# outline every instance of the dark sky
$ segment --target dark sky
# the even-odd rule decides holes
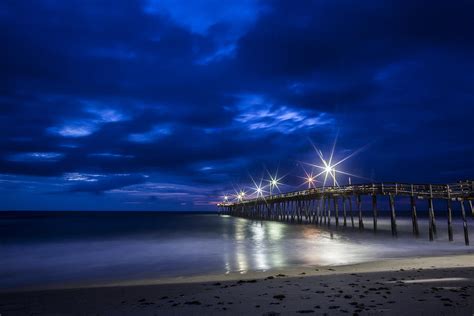
[[[266,172],[286,174],[283,190],[295,190],[311,167],[305,164],[318,161],[312,142],[327,156],[338,134],[334,160],[338,160],[363,147],[358,154],[342,163],[337,168],[363,177],[353,181],[451,182],[474,177],[473,119],[474,113],[474,0],[349,1],[151,0],[136,1],[64,0],[0,1],[0,209],[155,210],[210,210],[223,194],[250,185],[250,175],[258,181]],[[339,175],[338,182],[347,183],[347,176]]]

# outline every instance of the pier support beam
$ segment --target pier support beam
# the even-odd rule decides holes
[[[320,197],[318,201],[318,218],[319,216],[318,224],[321,225],[323,224],[323,206],[324,208],[323,201],[323,197]]]
[[[284,200],[282,203],[281,214],[280,221],[284,222],[285,220],[286,222],[286,210],[287,212],[286,207],[287,204]]]
[[[291,203],[292,202],[288,201],[286,203],[285,217],[285,221],[288,222],[290,221],[291,207]]]
[[[328,226],[332,225],[331,224],[331,208],[330,197],[328,197],[327,200],[327,208],[328,214],[327,212],[328,216]]]
[[[290,216],[290,222],[292,223],[294,222],[295,214],[295,201],[291,201]]]
[[[352,196],[349,196],[349,209],[350,213],[351,221],[352,228],[354,228],[355,225],[354,224],[353,208],[352,205]]]
[[[295,204],[296,204],[296,223],[300,224],[300,213],[301,203],[300,199],[298,199]]]
[[[378,218],[377,210],[377,197],[375,193],[372,196],[372,200],[373,218],[373,227],[375,233],[377,230],[377,216]]]
[[[344,194],[342,198],[343,210],[343,226],[346,227],[347,227],[347,220],[346,203],[346,197]]]
[[[305,210],[305,201],[301,199],[299,201],[299,224],[302,224],[303,223],[303,219]]]
[[[411,193],[410,200],[412,215],[412,225],[413,233],[417,238],[419,235],[419,230],[418,223],[416,206],[416,202],[414,192],[414,188],[412,184],[411,187]]]
[[[395,207],[394,198],[393,194],[389,194],[389,198],[391,217],[391,224],[392,236],[397,237],[397,227],[396,218]]]
[[[447,195],[448,195],[447,204],[447,217],[448,233],[448,237],[449,241],[453,241],[453,236],[452,217],[451,198],[450,189],[449,185],[446,185]]]
[[[313,219],[312,202],[314,202],[310,199],[307,199],[306,210],[307,208],[307,223],[311,224],[312,222],[313,224]]]
[[[436,225],[434,211],[433,198],[432,189],[432,185],[429,185],[430,196],[429,199],[429,240],[432,241],[434,240],[434,235],[436,235]]]
[[[317,224],[317,200],[313,198],[312,201],[313,220],[313,224]]]
[[[315,198],[313,201],[314,215],[314,223],[317,224],[318,224],[318,220],[319,220],[318,216],[318,212],[319,200]]]
[[[464,205],[464,200],[462,199],[460,200],[461,206],[461,213],[463,222],[463,226],[465,242],[466,245],[469,245],[469,240],[468,231],[467,222]]]
[[[303,220],[305,216],[305,202],[302,198],[300,201],[299,214],[299,223],[302,224],[303,222]]]
[[[362,214],[361,197],[360,195],[357,195],[357,202],[359,217],[359,229],[364,229],[363,219]]]
[[[328,224],[327,223],[327,204],[326,206],[327,198],[325,197],[323,197],[323,211],[324,225]]]
[[[334,203],[335,217],[336,228],[337,227],[339,226],[339,216],[338,205],[338,201],[336,196],[335,195],[333,199]]]

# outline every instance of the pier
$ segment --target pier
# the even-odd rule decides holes
[[[459,204],[459,215],[462,220],[465,245],[469,245],[469,238],[467,217],[469,212],[474,217],[473,201],[474,197],[474,181],[461,181],[453,184],[420,184],[386,183],[356,184],[341,186],[318,187],[309,189],[248,199],[239,198],[233,202],[226,201],[217,204],[220,213],[256,220],[269,220],[300,224],[310,224],[337,227],[350,227],[361,230],[370,228],[376,232],[378,228],[379,208],[382,198],[388,202],[391,232],[394,237],[398,235],[396,205],[395,200],[406,199],[411,213],[412,231],[417,238],[420,234],[417,209],[423,203],[428,210],[428,218],[429,240],[433,242],[439,227],[435,216],[444,213],[447,223],[447,229],[449,241],[453,241],[453,208],[455,203]],[[371,223],[365,223],[363,214],[362,201],[363,197],[371,200]],[[441,200],[445,202],[445,207],[435,210],[435,200]]]

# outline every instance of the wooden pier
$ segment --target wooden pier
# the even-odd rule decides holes
[[[436,214],[445,213],[447,220],[448,239],[453,242],[453,229],[452,224],[454,203],[458,203],[460,207],[460,216],[462,220],[465,244],[469,246],[469,239],[466,209],[466,204],[474,217],[474,212],[472,200],[474,200],[474,181],[461,181],[454,184],[413,184],[391,183],[379,183],[326,187],[322,187],[249,199],[241,199],[235,202],[225,202],[217,204],[221,213],[229,215],[257,220],[271,220],[291,223],[349,227],[361,229],[369,228],[369,223],[364,223],[362,204],[362,197],[367,196],[371,199],[372,230],[377,231],[378,227],[380,197],[388,197],[388,204],[391,232],[395,238],[398,234],[395,198],[408,198],[411,217],[413,234],[418,237],[420,233],[418,222],[417,205],[422,203],[418,201],[423,199],[428,211],[428,220],[429,240],[433,242],[438,230],[438,225],[436,221]],[[447,207],[435,211],[435,200],[444,200]]]

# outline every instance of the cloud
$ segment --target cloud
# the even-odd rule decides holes
[[[170,200],[176,203],[181,203],[184,201],[191,201],[198,204],[205,200],[207,204],[212,193],[210,189],[197,186],[164,182],[146,182],[139,184],[135,184],[119,189],[112,190],[108,193],[113,194],[125,195],[136,198],[143,202],[148,198],[152,198],[159,201],[165,201]]]
[[[235,56],[236,46],[235,44],[229,44],[224,46],[217,49],[216,51],[212,52],[208,55],[199,58],[196,63],[200,65],[207,65],[213,62],[221,61],[222,59],[234,57]]]
[[[256,20],[260,10],[262,9],[258,1],[249,0],[233,1],[224,2],[217,0],[204,0],[196,1],[174,0],[146,0],[145,11],[150,14],[155,14],[168,15],[176,23],[184,26],[191,31],[202,35],[206,35],[211,27],[221,23],[230,25],[235,28],[234,32],[244,32]]]
[[[107,159],[120,159],[124,158],[129,159],[135,157],[132,155],[126,155],[114,153],[92,153],[87,155],[90,157],[102,158]]]
[[[167,126],[163,125],[155,125],[152,129],[146,132],[142,133],[134,133],[129,135],[128,138],[129,141],[137,143],[151,143],[155,141],[160,138],[164,137],[171,134],[171,128]]]
[[[68,191],[72,192],[76,192],[97,193],[95,194],[101,193],[115,189],[120,188],[139,183],[145,182],[147,178],[145,175],[137,174],[116,174],[96,175],[86,174],[75,173],[71,174],[66,174],[65,180],[73,183],[69,187]]]
[[[73,181],[84,182],[82,181],[89,182],[95,182],[99,181],[100,177],[101,178],[107,177],[105,175],[91,174],[87,174],[75,172],[71,173],[68,173],[64,174],[64,180],[69,181]]]
[[[72,138],[89,136],[95,132],[100,128],[97,123],[93,121],[79,120],[73,120],[62,125],[50,127],[48,130],[50,133],[57,134],[64,137],[70,137]]]
[[[235,121],[245,126],[250,130],[255,130],[272,131],[286,134],[290,134],[302,129],[311,129],[317,127],[322,127],[329,124],[333,124],[334,120],[326,113],[315,113],[315,111],[307,111],[284,105],[275,105],[261,96],[257,95],[239,95],[240,100],[237,105],[237,109],[238,113],[235,118]]]
[[[85,110],[90,113],[94,114],[97,118],[96,122],[99,123],[110,123],[124,121],[129,119],[130,118],[123,113],[116,109],[106,107],[102,106],[92,105],[89,102]]]
[[[54,126],[47,128],[50,133],[59,135],[65,137],[75,138],[88,136],[98,131],[104,124],[125,121],[129,119],[129,117],[120,111],[116,109],[102,105],[100,102],[88,101],[80,101],[80,107],[84,110],[80,113],[83,117],[86,114],[91,114],[92,117],[88,118],[79,118],[67,119],[61,124],[57,126]]]
[[[33,162],[55,162],[59,160],[64,157],[64,154],[55,152],[31,152],[27,153],[21,153],[10,155],[7,159],[11,161],[18,162],[26,162],[24,163]]]

